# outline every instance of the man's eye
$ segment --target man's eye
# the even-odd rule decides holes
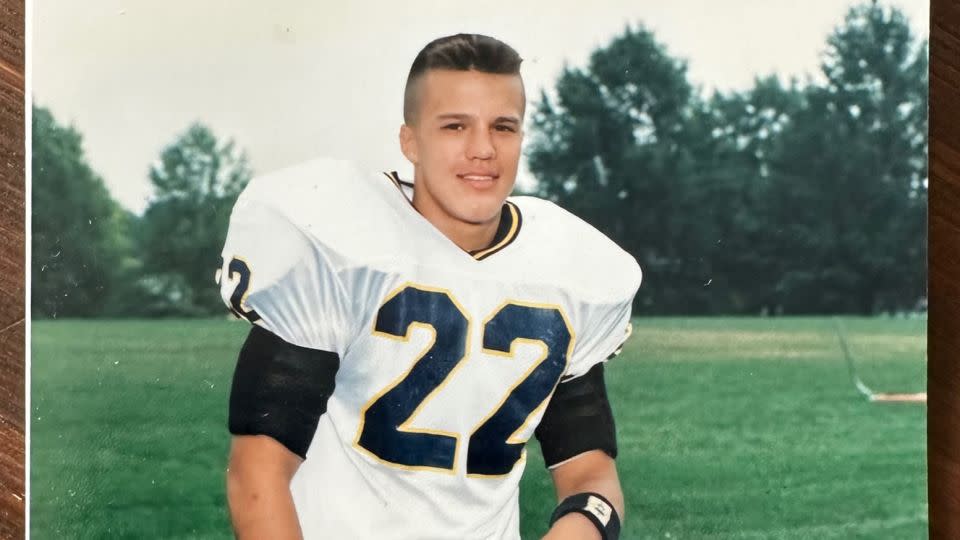
[[[498,125],[494,128],[498,131],[505,132],[515,132],[516,130],[513,126],[509,125]]]
[[[463,129],[463,124],[458,123],[454,123],[452,124],[448,124],[442,127],[445,129],[459,131]]]

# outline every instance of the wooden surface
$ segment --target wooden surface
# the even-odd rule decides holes
[[[928,459],[930,539],[960,539],[960,198],[960,3],[956,0],[932,0],[931,6],[930,135],[929,277],[928,380]]]
[[[24,0],[3,0],[0,4],[0,538],[23,538],[24,534],[24,323],[24,29]]]
[[[928,447],[930,538],[935,539],[960,539],[960,139],[960,3],[956,0],[931,0],[931,44],[930,203],[929,226],[930,258],[930,305],[928,362]],[[24,243],[23,92],[24,85],[23,24],[23,0],[0,0],[0,177],[0,538],[22,538],[24,533],[24,420],[23,321],[24,278],[23,269]]]

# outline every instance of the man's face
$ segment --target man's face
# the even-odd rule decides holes
[[[417,170],[414,204],[425,217],[436,224],[436,219],[478,224],[494,220],[515,182],[521,149],[524,94],[520,76],[483,73],[476,71],[429,70],[418,83],[418,105],[412,125],[402,125],[400,137],[402,150]]]

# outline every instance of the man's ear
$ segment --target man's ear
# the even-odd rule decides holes
[[[419,157],[417,141],[413,129],[406,124],[400,126],[399,136],[400,146],[402,152],[411,164],[418,165]]]

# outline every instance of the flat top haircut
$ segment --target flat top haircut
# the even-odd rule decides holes
[[[412,125],[416,117],[418,101],[418,83],[429,69],[441,69],[463,71],[473,70],[485,73],[513,75],[519,75],[522,59],[516,50],[499,40],[485,35],[461,33],[436,39],[427,44],[418,54],[414,60],[408,75],[404,96],[404,123]]]

